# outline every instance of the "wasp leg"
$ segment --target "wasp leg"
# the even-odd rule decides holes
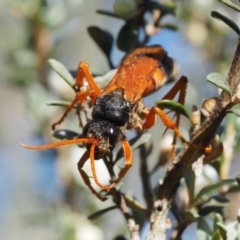
[[[177,94],[179,92],[178,102],[184,105],[186,92],[187,82],[187,78],[183,76],[182,76],[172,88],[162,99],[162,100],[167,99],[173,99]],[[143,126],[144,129],[151,128],[155,123],[156,122],[155,115],[154,111],[152,110],[152,113],[149,113],[146,118],[146,121]],[[176,128],[178,128],[179,122],[180,114],[176,113],[177,115],[177,120],[175,124],[176,126]],[[151,108],[153,109],[154,108],[156,107]],[[166,115],[165,112],[164,114]]]
[[[186,92],[188,80],[185,76],[182,76],[175,84],[172,88],[162,99],[162,100],[167,99],[172,99],[179,93],[178,99],[177,102],[178,102],[183,105],[184,105],[185,102]],[[174,133],[173,142],[172,140],[173,147],[171,152],[171,156],[174,157],[177,135],[178,134]],[[176,118],[175,124],[178,129],[180,122],[180,114],[176,112],[175,114]],[[167,130],[167,127],[166,130],[165,129],[164,134]]]
[[[52,125],[52,129],[55,130],[55,127],[61,123],[62,123],[65,118],[67,115],[75,105],[77,102],[81,102],[85,99],[87,99],[85,98],[93,93],[93,90],[88,90],[86,91],[77,93],[75,98],[69,106],[68,106],[60,120],[55,123]]]
[[[75,105],[78,102],[82,102],[88,96],[90,96],[92,100],[93,103],[95,103],[97,97],[101,92],[100,88],[97,85],[95,81],[90,72],[88,64],[85,62],[80,62],[78,68],[75,85],[73,87],[77,93],[75,98],[72,102],[68,107],[64,113],[60,120],[52,125],[52,129],[54,130],[56,126],[60,124],[64,120],[67,115]],[[83,92],[79,92],[81,86],[82,87],[83,85],[83,80],[85,77],[89,85],[89,90]]]
[[[179,92],[178,102],[182,104],[184,104],[185,100],[187,85],[188,82],[187,77],[183,76],[181,76],[181,77],[175,84],[167,94],[162,98],[163,100],[166,99],[173,99],[177,94]]]
[[[156,118],[155,115],[158,114],[161,119],[166,126],[168,128],[172,129],[180,140],[184,143],[185,143],[191,147],[198,149],[201,149],[205,151],[205,153],[210,153],[211,151],[211,147],[203,147],[195,145],[186,140],[185,139],[182,135],[175,123],[172,121],[170,117],[159,108],[155,107],[152,107],[149,112],[147,116],[146,115],[146,120],[144,124],[143,125],[143,129],[151,128],[155,123]]]
[[[89,153],[86,151],[83,155],[79,161],[77,165],[78,165],[78,169],[81,176],[85,184],[96,197],[102,201],[105,201],[107,198],[101,196],[92,186],[88,176],[84,170],[82,169],[85,163],[88,159],[89,157]]]
[[[101,92],[101,90],[96,83],[90,71],[89,66],[86,62],[80,62],[79,64],[77,73],[76,82],[74,86],[80,88],[82,85],[83,87],[83,80],[85,77],[89,85],[89,88],[94,91],[93,97],[92,99],[94,103],[96,99],[96,98]]]
[[[118,176],[119,177],[111,182],[117,183],[123,178],[129,169],[132,165],[132,152],[131,147],[128,141],[126,140],[125,139],[122,143],[123,151],[124,151],[124,155],[126,160],[125,159],[125,164],[124,168],[121,169],[118,175]]]
[[[95,167],[94,157],[95,147],[98,145],[99,141],[97,141],[99,140],[95,141],[92,145],[90,149],[90,160],[91,168],[94,180],[97,186],[98,186],[102,189],[108,191],[109,191],[114,187],[115,183],[110,184],[109,186],[105,186],[101,184],[98,180]]]

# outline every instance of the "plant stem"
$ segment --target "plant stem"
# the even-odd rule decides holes
[[[158,187],[150,219],[151,223],[151,228],[147,240],[166,240],[166,232],[169,227],[169,222],[167,218],[170,206],[180,183],[181,178],[192,168],[192,164],[203,154],[203,150],[186,146],[184,146],[182,150],[171,163],[168,169],[162,185]],[[191,144],[204,147],[208,146],[215,135],[217,129],[226,115],[228,110],[237,103],[226,93],[223,90],[220,97],[215,99],[217,102],[215,107],[197,131],[193,133],[190,142]],[[228,76],[227,81],[234,95],[237,91],[237,88],[240,82],[240,41],[239,39],[237,47]]]
[[[233,3],[229,0],[219,0],[219,2],[220,2],[235,10],[239,12],[240,12],[240,7]]]

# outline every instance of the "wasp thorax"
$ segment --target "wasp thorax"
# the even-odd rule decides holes
[[[128,122],[129,118],[129,113],[131,109],[130,106],[129,102],[126,101],[123,95],[123,91],[121,90],[116,90],[108,94],[100,95],[97,99],[95,105],[93,109],[92,115],[94,119],[101,119],[106,120],[112,123],[117,126],[123,126]]]

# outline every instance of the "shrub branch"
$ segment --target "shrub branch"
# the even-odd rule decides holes
[[[180,183],[181,178],[192,168],[192,164],[205,153],[201,150],[197,149],[188,146],[184,146],[182,150],[175,158],[168,168],[167,172],[162,184],[158,188],[156,194],[150,219],[151,227],[147,239],[150,240],[160,239],[162,240],[166,239],[166,232],[169,227],[169,221],[167,218],[170,206]],[[238,40],[238,44],[227,79],[229,85],[232,92],[232,98],[224,91],[220,94],[219,98],[215,98],[216,102],[215,106],[206,118],[200,128],[193,133],[191,139],[191,143],[195,145],[206,147],[210,144],[216,133],[217,129],[228,112],[230,108],[240,102],[237,93],[238,86],[240,82],[240,40]]]

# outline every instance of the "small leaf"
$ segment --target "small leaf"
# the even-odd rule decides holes
[[[225,196],[219,195],[214,195],[216,196],[211,196],[208,201],[215,200],[216,202],[223,203],[229,203],[229,201]]]
[[[195,208],[191,209],[188,209],[186,212],[186,214],[189,215],[187,216],[191,218],[191,222],[197,221],[200,217],[200,216]]]
[[[103,30],[100,28],[96,26],[91,26],[87,28],[89,34],[99,47],[105,54],[105,55],[109,58],[111,51],[113,43],[113,36],[107,31]]]
[[[131,145],[131,147],[133,151],[140,147],[142,145],[148,142],[151,138],[151,134],[146,132],[140,135],[140,138],[138,135],[137,137],[132,139],[129,141]]]
[[[212,205],[214,206],[205,206],[200,208],[199,213],[201,216],[206,216],[211,213],[221,213],[223,208],[223,206],[216,206]]]
[[[146,208],[139,203],[135,198],[129,195],[124,194],[123,196],[126,202],[130,208],[135,210],[139,210],[143,212],[146,212]]]
[[[193,204],[194,198],[194,191],[195,181],[196,177],[193,171],[189,171],[184,175],[186,176],[184,176],[187,187],[188,192],[189,196],[189,205],[191,206]]]
[[[219,73],[211,73],[207,76],[206,80],[211,83],[213,84],[224,91],[229,94],[230,97],[232,94],[227,82],[226,81],[224,77]]]
[[[197,235],[199,240],[210,240],[210,236],[211,232],[210,228],[205,220],[203,218],[198,222],[197,227]]]
[[[221,221],[217,223],[218,228],[222,230],[220,231],[224,231],[226,234],[227,230],[222,221]]]
[[[221,213],[222,209],[229,203],[229,201],[226,197],[219,195],[215,195],[217,196],[212,196],[208,199],[202,204],[200,205],[199,210],[199,214],[204,216],[209,214],[213,212]]]
[[[240,109],[230,109],[226,112],[234,114],[238,117],[240,117]]]
[[[122,19],[119,15],[115,14],[115,13],[104,10],[98,10],[96,11],[99,15],[100,14],[107,16],[116,18],[121,19]]]
[[[222,238],[219,230],[216,230],[213,234],[211,240],[224,240]]]
[[[122,51],[127,52],[134,48],[136,45],[138,41],[138,29],[130,22],[126,22],[120,30],[117,37],[117,44],[118,48]]]
[[[221,237],[224,239],[222,240],[227,240],[227,230],[223,223],[222,222],[218,222],[217,225],[219,229],[219,233],[220,231]]]
[[[167,14],[175,15],[175,13],[174,8],[171,8],[167,6],[156,1],[148,1],[143,4],[143,5],[146,9],[150,11],[159,10],[161,11],[161,17]]]
[[[224,179],[226,180],[222,180],[216,183],[211,184],[205,187],[201,190],[200,191],[195,198],[195,201],[197,201],[203,196],[216,190],[220,187],[224,185],[234,183],[235,181],[235,179]]]
[[[68,85],[72,87],[72,85],[74,81],[74,80],[72,76],[62,63],[59,62],[53,59],[49,59],[48,62],[49,64],[62,79],[65,80],[65,81]]]
[[[165,23],[161,23],[158,25],[160,28],[164,28],[169,30],[176,31],[178,30],[178,26],[174,25],[176,24]]]
[[[98,211],[94,213],[89,216],[88,217],[89,220],[94,220],[106,213],[110,211],[119,208],[116,206],[112,206],[110,207],[109,207],[105,209]]]
[[[231,20],[227,17],[216,11],[212,11],[211,14],[211,16],[222,21],[235,31],[238,35],[240,34],[240,30],[238,26]]]
[[[240,225],[240,207],[238,210],[237,220]]]
[[[240,178],[236,178],[236,180],[239,186],[240,186]]]
[[[183,105],[182,104],[172,100],[167,99],[163,99],[165,100],[158,101],[154,104],[158,105],[156,106],[162,109],[169,109],[183,115],[189,119],[190,117],[189,113],[187,111]]]
[[[52,133],[53,137],[63,140],[68,139],[79,138],[80,136],[80,134],[69,130],[57,130]]]
[[[239,12],[240,12],[240,7],[232,2],[231,0],[218,0],[223,3],[229,7]]]
[[[138,10],[138,8],[136,0],[115,0],[113,6],[114,12],[122,18],[125,19],[129,19],[133,18],[136,14]]]
[[[217,223],[222,222],[223,222],[223,216],[221,214],[217,213],[216,213],[214,217],[214,224],[213,228],[214,226],[214,231],[218,230],[218,228]]]
[[[68,101],[49,101],[45,103],[49,106],[56,106],[67,107],[72,103]]]
[[[119,191],[122,186],[124,185],[123,182],[119,182],[113,187],[117,190],[115,191]]]
[[[151,134],[146,132],[145,132],[139,136],[137,136],[131,139],[129,142],[131,146],[132,151],[136,150],[137,149],[142,145],[146,143],[150,140],[151,136]],[[117,162],[122,156],[123,158],[123,152],[122,148],[121,148],[116,155],[115,162]]]

